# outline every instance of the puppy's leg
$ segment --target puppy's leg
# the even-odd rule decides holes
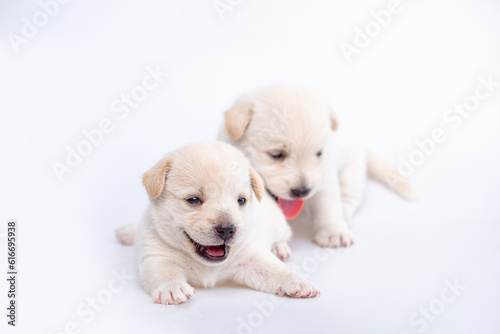
[[[283,242],[277,242],[273,245],[272,249],[272,253],[281,260],[283,261],[287,259],[291,256],[291,250],[288,245],[286,241],[281,241]]]
[[[281,210],[276,204],[274,199],[267,194],[266,193],[261,204],[262,211],[264,214],[259,219],[263,219],[263,226],[261,230],[266,231],[271,237],[271,252],[275,255],[282,261],[288,259],[291,255],[291,251],[287,243],[291,239],[292,231]]]
[[[257,251],[254,256],[243,262],[238,265],[235,272],[234,280],[239,283],[244,284],[256,290],[277,294],[281,296],[287,295],[291,297],[300,298],[316,297],[319,293],[319,289],[313,284],[304,279],[292,271],[273,255],[269,252]]]
[[[276,233],[274,241],[275,241],[272,247],[272,253],[277,256],[281,260],[283,261],[291,257],[292,252],[288,245],[288,241],[290,240],[292,233],[291,229],[288,223],[282,214],[280,209],[273,210],[278,213],[276,218],[274,220],[274,224],[276,224]]]
[[[366,180],[366,159],[363,153],[363,155],[354,160],[351,161],[343,166],[339,173],[339,179],[344,216],[345,220],[348,224],[350,223],[353,215],[360,203],[362,198]]]
[[[341,246],[347,247],[354,243],[344,217],[339,181],[336,173],[330,173],[328,180],[325,180],[323,188],[308,201],[311,208],[312,219],[315,231],[315,236],[312,241],[322,247],[330,247],[335,248]]]
[[[161,304],[172,305],[184,303],[190,299],[194,293],[194,288],[189,285],[185,274],[181,269],[176,266],[174,262],[167,258],[160,256],[150,255],[143,260],[139,266],[139,276],[144,287],[152,296],[155,303]]]

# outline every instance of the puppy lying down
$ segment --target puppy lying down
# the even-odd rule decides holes
[[[412,185],[382,159],[368,152],[364,141],[356,126],[336,114],[323,96],[309,89],[286,85],[275,85],[241,97],[225,114],[225,122],[218,139],[228,142],[241,150],[249,159],[251,164],[263,178],[268,192],[276,199],[275,210],[279,210],[278,205],[289,220],[299,215],[304,206],[309,217],[314,234],[313,241],[322,247],[350,246],[353,242],[348,225],[362,198],[367,174],[384,184],[403,197],[408,199],[413,196]]]
[[[220,282],[231,280],[261,291],[294,297],[315,297],[320,293],[316,286],[300,277],[280,261],[276,255],[284,248],[292,233],[280,211],[273,210],[274,202],[265,192],[263,181],[250,165],[247,159],[236,148],[220,142],[194,144],[184,147],[168,155],[143,175],[143,183],[151,199],[151,203],[134,234],[133,228],[129,226],[118,229],[115,233],[123,244],[135,243],[140,280],[143,286],[152,296],[155,303],[170,304],[180,304],[190,299],[194,292],[193,286],[212,287]]]

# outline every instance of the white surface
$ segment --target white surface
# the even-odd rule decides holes
[[[356,26],[362,27],[371,20],[370,11],[387,7],[387,1],[243,1],[221,21],[212,6],[212,1],[110,1],[71,1],[16,54],[7,39],[8,32],[20,33],[23,18],[40,10],[37,1],[11,2],[0,4],[0,106],[1,110],[0,221],[16,218],[20,225],[18,326],[8,333],[61,333],[67,324],[75,321],[82,333],[237,333],[240,319],[259,321],[255,301],[269,300],[270,295],[235,286],[200,289],[188,304],[174,307],[155,305],[134,279],[91,321],[77,313],[78,306],[103,292],[117,270],[132,262],[133,250],[117,244],[112,231],[122,224],[137,221],[148,202],[139,178],[165,152],[191,141],[214,139],[223,113],[241,92],[275,82],[294,82],[318,86],[328,93],[336,109],[361,123],[373,148],[398,164],[398,155],[407,157],[416,147],[413,140],[427,138],[435,127],[443,127],[449,137],[411,176],[419,191],[418,201],[406,203],[376,183],[370,183],[352,228],[356,246],[336,251],[308,275],[322,289],[322,297],[312,300],[283,299],[253,332],[263,333],[418,333],[409,321],[413,313],[429,306],[446,286],[444,280],[457,280],[467,289],[426,327],[425,333],[500,333],[500,226],[499,194],[500,87],[456,131],[441,120],[446,110],[473,93],[481,75],[500,79],[499,3],[491,1],[402,1],[404,10],[348,64],[338,45],[352,42]],[[59,182],[51,168],[53,161],[64,161],[67,145],[73,148],[84,138],[80,131],[93,128],[107,116],[116,127],[72,173]],[[159,66],[171,75],[123,120],[111,111],[111,102],[141,83],[147,66]],[[316,249],[309,241],[307,229],[296,224],[290,266],[308,264]],[[0,289],[5,302],[6,281],[1,280]],[[2,314],[2,334],[7,326]]]

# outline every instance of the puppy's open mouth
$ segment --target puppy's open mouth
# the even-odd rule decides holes
[[[276,200],[284,215],[287,220],[296,218],[300,213],[302,209],[304,204],[304,200],[302,199],[298,199],[288,200],[281,198],[280,198],[275,195],[269,190],[267,188],[267,191],[270,195],[272,197]]]
[[[219,262],[224,260],[227,258],[230,248],[230,246],[226,244],[216,245],[202,245],[193,240],[185,231],[186,236],[195,247],[196,253],[200,256],[206,260],[213,262]]]

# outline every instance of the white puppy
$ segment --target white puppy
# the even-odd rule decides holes
[[[249,158],[252,165],[263,178],[268,192],[275,197],[287,219],[293,219],[300,213],[303,205],[308,206],[315,235],[313,241],[323,247],[349,246],[354,242],[347,226],[361,200],[367,174],[388,186],[404,198],[412,197],[412,186],[386,163],[379,158],[367,152],[363,139],[356,127],[344,120],[340,121],[324,97],[308,89],[291,86],[279,85],[267,88],[250,95],[241,97],[232,108],[225,112],[225,125],[221,131],[220,139],[226,141],[239,148]]]
[[[220,282],[231,280],[261,291],[294,297],[316,297],[319,293],[317,287],[294,273],[270,251],[285,247],[291,233],[287,223],[280,212],[273,209],[273,199],[265,195],[262,179],[251,167],[244,155],[235,148],[221,142],[189,145],[169,154],[144,175],[143,183],[151,199],[151,204],[137,229],[135,240],[139,276],[143,286],[152,296],[155,303],[178,304],[189,300],[195,291],[191,285],[211,287]],[[117,235],[122,243],[131,244],[134,232],[129,226],[117,230]]]

